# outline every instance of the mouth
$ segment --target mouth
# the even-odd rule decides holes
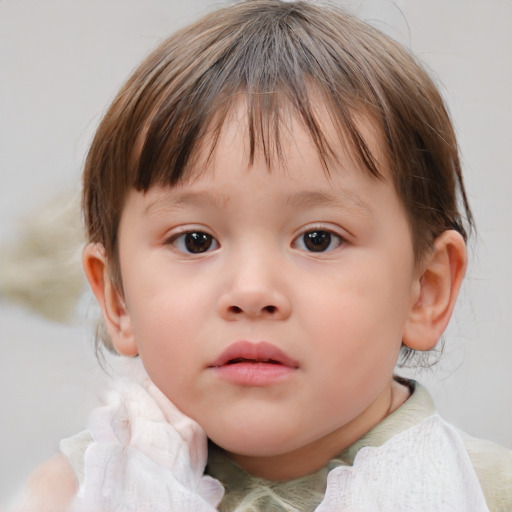
[[[229,365],[245,363],[249,363],[258,364],[258,363],[273,364],[279,365],[282,364],[281,362],[276,360],[270,359],[249,359],[241,357],[237,357],[239,358],[231,359],[224,364]]]
[[[253,343],[246,341],[240,341],[231,345],[209,366],[219,378],[235,385],[246,387],[260,387],[267,386],[281,382],[292,376],[299,367],[298,362],[273,345],[265,342]]]
[[[246,341],[241,341],[233,343],[209,366],[215,368],[226,366],[240,364],[258,364],[281,365],[292,368],[298,368],[300,364],[274,345],[266,342],[253,343]]]

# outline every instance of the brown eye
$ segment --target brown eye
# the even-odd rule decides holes
[[[185,245],[188,251],[192,253],[201,253],[207,251],[211,247],[213,238],[205,233],[197,232],[192,233],[187,233],[185,236]]]
[[[187,232],[176,237],[172,240],[172,244],[181,252],[192,254],[201,254],[216,249],[218,245],[217,241],[209,234],[202,232]]]
[[[300,249],[309,252],[317,252],[317,253],[330,251],[338,247],[342,241],[341,237],[327,230],[311,230],[304,233],[296,240],[295,245]]]

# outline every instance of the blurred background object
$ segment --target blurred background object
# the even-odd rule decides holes
[[[40,314],[48,320],[64,323],[69,323],[74,315],[79,298],[85,291],[86,283],[81,267],[81,251],[83,244],[82,228],[80,217],[79,199],[73,194],[62,192],[45,203],[35,208],[19,222],[17,229],[18,235],[17,240],[1,247],[0,258],[0,296],[5,300],[28,306],[31,310]]]

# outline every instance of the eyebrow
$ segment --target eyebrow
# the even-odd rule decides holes
[[[163,197],[157,197],[147,205],[144,211],[144,214],[150,214],[157,211],[166,210],[172,210],[184,206],[198,206],[206,204],[218,208],[223,208],[228,200],[229,199],[227,195],[215,192],[205,191],[199,191],[197,192],[186,192],[172,196],[166,195]]]
[[[367,203],[355,193],[346,191],[337,191],[335,194],[327,191],[304,191],[290,195],[286,200],[286,204],[296,208],[333,207],[351,211],[355,213],[363,214],[368,216],[374,213]],[[144,213],[145,215],[160,211],[169,211],[185,206],[202,206],[206,204],[216,208],[224,208],[229,199],[228,195],[217,192],[210,191],[186,192],[171,196],[157,197],[146,206]]]
[[[323,191],[303,191],[289,197],[288,202],[291,206],[306,208],[329,206],[349,210],[367,215],[373,215],[371,207],[360,197],[355,193],[347,191],[338,191],[334,193]]]

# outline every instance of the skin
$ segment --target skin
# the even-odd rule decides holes
[[[393,398],[392,377],[409,308],[418,300],[417,276],[408,221],[391,185],[370,178],[350,161],[328,181],[315,148],[299,125],[293,125],[294,141],[287,146],[286,163],[292,174],[276,168],[270,175],[261,159],[250,170],[247,166],[244,128],[233,117],[225,128],[211,166],[200,178],[173,189],[154,187],[146,194],[130,192],[120,224],[120,260],[126,312],[122,319],[130,351],[139,353],[152,380],[184,413],[197,421],[215,443],[229,451],[240,465],[264,477],[270,475],[256,459],[272,458],[272,476],[284,478],[313,471],[328,456],[344,448],[387,415]],[[299,363],[298,369],[286,379],[271,386],[249,387],[228,384],[207,367],[236,340],[272,343]],[[216,240],[218,247],[198,255],[188,254],[173,237],[188,231],[206,232]],[[333,232],[332,250],[317,252],[306,251],[301,235],[315,229]],[[286,456],[286,463],[279,465],[279,456]]]
[[[431,290],[424,274],[436,251],[421,264],[415,261],[409,220],[384,166],[385,181],[372,178],[346,152],[339,155],[340,163],[327,178],[311,139],[298,121],[292,119],[284,143],[284,164],[269,170],[260,155],[250,168],[243,106],[239,106],[225,122],[213,160],[206,161],[199,154],[197,176],[173,188],[154,186],[147,193],[129,192],[119,227],[119,247],[123,294],[118,293],[105,278],[105,262],[94,256],[84,264],[103,307],[111,335],[118,350],[127,355],[139,354],[153,382],[185,413],[201,425],[210,439],[226,450],[247,472],[273,479],[289,479],[313,472],[377,424],[406,398],[393,379],[393,371],[402,341],[419,350],[431,348],[446,325],[431,323],[429,332],[416,332]],[[285,378],[266,386],[239,385],[225,380],[210,367],[228,346],[240,340],[272,343],[296,362],[296,368]],[[304,238],[317,230],[331,238],[326,250],[309,250]],[[190,253],[186,245],[187,233],[206,237],[210,245],[204,252]],[[382,161],[379,138],[367,125],[367,140],[375,155]],[[466,263],[463,241],[458,250],[461,269]],[[324,113],[325,129],[334,142],[336,136]],[[101,270],[104,286],[95,286]]]
[[[381,154],[379,137],[367,125],[367,143],[380,160],[385,180],[374,179],[346,153],[339,153],[339,164],[327,177],[312,141],[297,120],[292,119],[284,146],[284,164],[270,169],[259,155],[249,168],[243,108],[239,107],[227,118],[213,158],[207,162],[199,155],[195,177],[173,188],[154,186],[147,193],[129,192],[119,226],[119,251],[123,291],[116,289],[111,280],[102,244],[87,244],[83,258],[85,273],[97,298],[116,349],[125,356],[139,354],[151,379],[182,412],[199,422],[209,438],[225,450],[240,466],[255,475],[273,479],[289,479],[309,474],[326,464],[331,458],[362,436],[408,398],[407,391],[393,380],[393,371],[402,342],[417,351],[432,349],[449,321],[466,266],[465,243],[457,232],[447,230],[436,239],[430,252],[415,262],[409,219],[393,186]],[[260,386],[229,382],[211,365],[234,341],[268,342],[294,360],[294,367],[284,377]],[[197,233],[207,242],[198,253],[189,253],[191,234]],[[320,232],[329,242],[321,249],[307,244],[308,236]],[[71,499],[76,491],[76,482],[62,490],[53,475],[47,482]],[[325,129],[334,142],[337,138],[324,113]],[[62,475],[71,483],[70,468],[61,466]]]
[[[14,504],[9,508],[9,512],[65,512],[73,498],[78,491],[78,483],[70,464],[64,456],[59,454],[48,460],[43,464],[32,474],[25,487],[20,493]]]

